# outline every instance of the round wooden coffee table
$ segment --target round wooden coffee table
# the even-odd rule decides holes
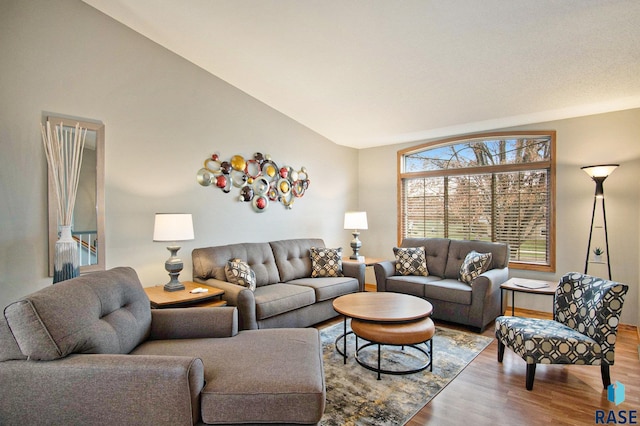
[[[414,296],[404,294],[387,292],[360,292],[346,295],[336,298],[333,302],[334,309],[344,317],[344,325],[343,334],[337,337],[335,343],[337,352],[341,354],[345,364],[347,359],[346,335],[353,333],[356,335],[356,348],[355,357],[357,362],[364,367],[377,372],[380,380],[380,373],[391,374],[410,374],[432,367],[432,359],[433,351],[431,339],[435,332],[435,327],[430,317],[433,307],[428,301]],[[380,349],[381,345],[406,346],[413,347],[428,357],[427,361],[417,368],[406,370],[385,370],[380,367]],[[363,362],[359,356],[360,351],[372,345],[378,345],[378,361],[376,366]],[[357,340],[358,336],[370,342],[358,348]],[[429,354],[418,344],[428,343],[429,349]],[[351,319],[351,325],[352,331],[347,331],[347,319]],[[343,346],[342,351],[338,342],[342,339]]]

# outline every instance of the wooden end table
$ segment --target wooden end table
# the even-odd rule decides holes
[[[367,269],[367,267],[371,267],[377,263],[387,260],[386,259],[380,258],[365,257],[361,257],[361,259],[352,259],[348,256],[342,258],[343,263],[363,263]],[[376,284],[365,283],[365,291],[367,291],[367,286],[371,286],[375,288]]]
[[[501,285],[501,310],[503,305],[503,295],[504,291],[512,291],[511,316],[515,316],[515,293],[518,292],[534,294],[555,296],[555,293],[558,286],[558,282],[541,280],[518,278],[510,278]]]
[[[215,307],[226,306],[226,302],[220,298],[224,294],[224,290],[203,284],[189,281],[182,281],[186,289],[182,290],[169,292],[164,290],[164,285],[143,288],[150,300],[151,307],[155,309],[190,307]],[[199,287],[209,290],[205,293],[190,293],[190,291]]]

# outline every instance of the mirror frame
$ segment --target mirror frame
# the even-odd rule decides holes
[[[97,263],[93,265],[80,266],[80,274],[106,269],[105,242],[105,213],[104,182],[105,168],[104,164],[105,132],[105,127],[103,123],[65,117],[57,115],[48,115],[44,117],[44,125],[48,119],[52,126],[57,125],[61,123],[65,126],[74,127],[78,123],[82,127],[88,130],[96,132],[96,213],[97,235]],[[58,238],[58,226],[55,188],[47,165],[48,187],[48,227],[49,267],[49,276],[53,276],[54,270],[54,259],[55,243]]]

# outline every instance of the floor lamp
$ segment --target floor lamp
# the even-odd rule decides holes
[[[597,200],[600,199],[602,203],[603,224],[605,241],[606,259],[608,270],[608,277],[611,281],[611,269],[610,262],[608,238],[605,205],[603,183],[606,178],[620,165],[618,164],[606,164],[602,165],[587,166],[580,168],[584,171],[595,181],[596,185],[593,206],[590,230],[585,263],[585,274],[587,274],[593,231]]]

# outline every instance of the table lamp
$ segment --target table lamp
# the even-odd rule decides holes
[[[164,287],[164,291],[176,291],[185,289],[185,286],[179,282],[178,277],[183,268],[183,261],[177,257],[177,253],[181,246],[175,245],[176,242],[190,240],[194,239],[193,223],[191,214],[177,214],[157,213],[155,219],[153,241],[164,242],[172,242],[173,244],[166,247],[171,253],[170,257],[165,263],[165,269],[169,273],[170,281]]]
[[[359,256],[359,249],[361,248],[362,244],[358,237],[359,237],[359,230],[364,230],[368,229],[367,217],[366,212],[346,212],[344,219],[344,229],[353,229],[352,235],[354,237],[350,244],[353,250],[353,254],[349,258],[356,260],[362,259],[362,256]]]

